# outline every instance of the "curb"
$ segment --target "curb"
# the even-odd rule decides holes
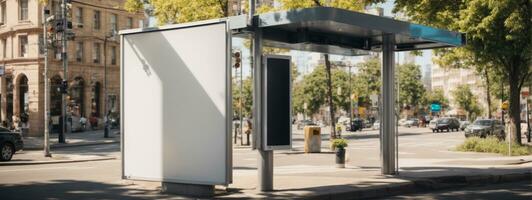
[[[84,162],[95,161],[99,161],[112,160],[117,159],[114,157],[108,157],[104,158],[95,158],[89,159],[69,160],[63,160],[43,161],[35,161],[15,162],[0,162],[0,166],[12,166],[31,165],[51,164],[69,163]]]
[[[355,193],[355,197],[360,199],[377,198],[394,196],[403,194],[407,194],[437,190],[454,188],[468,186],[472,186],[503,183],[523,181],[528,180],[532,180],[532,172],[526,172],[524,173],[516,173],[496,175],[475,175],[469,176],[465,175],[461,176],[450,176],[438,177],[414,180],[412,182],[403,184],[395,184],[388,187],[371,189],[367,191],[360,191]],[[331,199],[342,199],[341,196],[332,194]]]
[[[90,142],[84,143],[60,144],[62,145],[55,144],[50,146],[50,149],[58,149],[71,147],[90,146],[96,145],[113,144],[120,143],[120,141],[112,141],[110,142]],[[23,148],[23,150],[41,150],[45,147],[38,147],[32,146],[34,147]]]
[[[410,194],[422,192],[428,192],[436,190],[455,188],[469,186],[474,186],[523,181],[532,180],[532,172],[525,172],[523,173],[516,173],[497,175],[448,176],[419,179],[404,183],[395,183],[387,185],[383,185],[367,188],[360,188],[348,191],[315,195],[311,195],[299,197],[288,197],[291,199],[314,199],[318,200],[325,199],[371,199],[389,197],[400,195]],[[274,193],[271,196],[259,198],[260,199],[286,199],[286,196],[281,195],[277,197]]]

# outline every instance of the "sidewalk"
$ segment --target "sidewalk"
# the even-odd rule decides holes
[[[104,134],[103,130],[99,130],[79,132],[69,133],[65,134],[66,142],[65,144],[58,143],[58,134],[54,133],[50,135],[50,144],[52,149],[57,148],[90,145],[101,144],[120,143],[120,137],[119,130],[114,129],[109,132],[109,138],[104,138]],[[44,137],[23,137],[24,145],[24,150],[43,150]]]
[[[348,165],[343,170],[330,165],[315,166],[305,165],[283,166],[274,168],[274,191],[263,192],[257,191],[257,168],[246,168],[234,167],[234,182],[227,187],[216,187],[216,195],[211,199],[334,199],[366,199],[381,198],[399,195],[453,188],[523,181],[532,181],[532,163],[528,162],[515,165],[513,160],[532,160],[532,155],[527,157],[492,159],[501,164],[493,165],[421,165],[414,167],[402,167],[398,175],[381,175],[380,168]],[[188,197],[157,193],[161,183],[123,180],[122,185],[130,190],[149,191],[154,191],[154,199],[165,198],[192,198]]]
[[[118,159],[113,156],[97,155],[77,154],[57,153],[53,153],[52,157],[44,157],[43,151],[22,151],[16,153],[13,157],[11,161],[5,162],[0,162],[0,166],[28,165],[51,164],[65,163],[94,161],[111,160]]]

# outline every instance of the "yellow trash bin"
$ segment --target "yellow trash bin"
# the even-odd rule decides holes
[[[305,153],[317,153],[321,152],[321,128],[318,126],[305,126],[304,129],[304,149]]]

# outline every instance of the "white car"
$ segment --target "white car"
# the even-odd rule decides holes
[[[377,120],[373,123],[372,129],[375,130],[380,129],[380,122],[381,121]]]
[[[398,121],[398,125],[401,126],[405,126],[405,125],[407,121],[407,119],[401,119]]]

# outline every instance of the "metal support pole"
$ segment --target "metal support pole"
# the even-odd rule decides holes
[[[108,84],[107,75],[108,71],[107,66],[107,47],[108,37],[106,34],[104,37],[104,46],[103,44],[104,52],[104,111],[105,120],[104,129],[104,138],[108,138],[109,136],[109,124],[108,97],[108,90],[107,86]]]
[[[253,24],[253,17],[255,14],[255,0],[249,0],[249,4],[248,21],[248,26],[254,25]]]
[[[262,59],[262,30],[258,29],[255,32],[253,46],[254,76],[254,110],[253,114],[254,124],[254,143],[255,147],[258,151],[258,189],[261,191],[269,191],[273,190],[273,151],[266,151],[263,149],[262,138],[262,134],[263,126],[262,122],[263,106],[263,99],[262,90],[263,86]]]
[[[529,102],[530,92],[532,89],[532,88],[530,85],[528,89],[529,93],[526,99],[526,117],[527,129],[527,133],[528,137],[527,138],[527,142],[530,143],[531,141],[531,131],[532,133],[530,122],[530,106],[528,102]]]
[[[67,56],[67,43],[66,32],[68,27],[67,24],[68,21],[67,18],[66,8],[67,10],[66,0],[62,0],[62,12],[63,28],[63,32],[61,36],[62,44],[62,52],[61,56],[63,65],[63,82],[67,82],[68,84],[68,71],[67,67],[68,63]],[[66,143],[64,135],[67,130],[67,103],[66,96],[67,98],[67,93],[66,91],[62,93],[62,107],[63,105],[62,114],[62,130],[59,135],[58,137],[59,143]]]
[[[348,124],[350,124],[347,126],[350,126],[352,121],[353,121],[353,109],[352,105],[353,103],[352,94],[353,96],[352,87],[352,75],[351,70],[352,66],[353,65],[349,64],[349,98],[348,96],[349,102],[349,116],[350,120]]]
[[[393,34],[385,34],[383,37],[382,60],[382,84],[381,89],[383,102],[382,103],[382,111],[381,118],[382,124],[380,132],[380,144],[382,169],[381,167],[382,174],[391,175],[396,173],[395,164],[396,139],[395,137],[396,133],[395,106],[395,97],[394,93],[395,81],[395,66],[394,56],[395,38]]]
[[[44,74],[43,72],[44,80],[44,152],[43,152],[45,157],[51,157],[49,141],[49,119],[50,115],[49,108],[49,99],[50,97],[48,73],[48,53],[47,30],[47,16],[46,12],[47,8],[44,4],[43,7],[42,14],[43,30],[43,44],[44,62]]]
[[[240,66],[240,84],[239,93],[240,99],[239,106],[239,111],[240,129],[240,138],[241,136],[240,144],[242,147],[244,138],[243,133],[243,126],[244,128],[243,119],[243,99],[244,101],[243,94],[243,66]]]

